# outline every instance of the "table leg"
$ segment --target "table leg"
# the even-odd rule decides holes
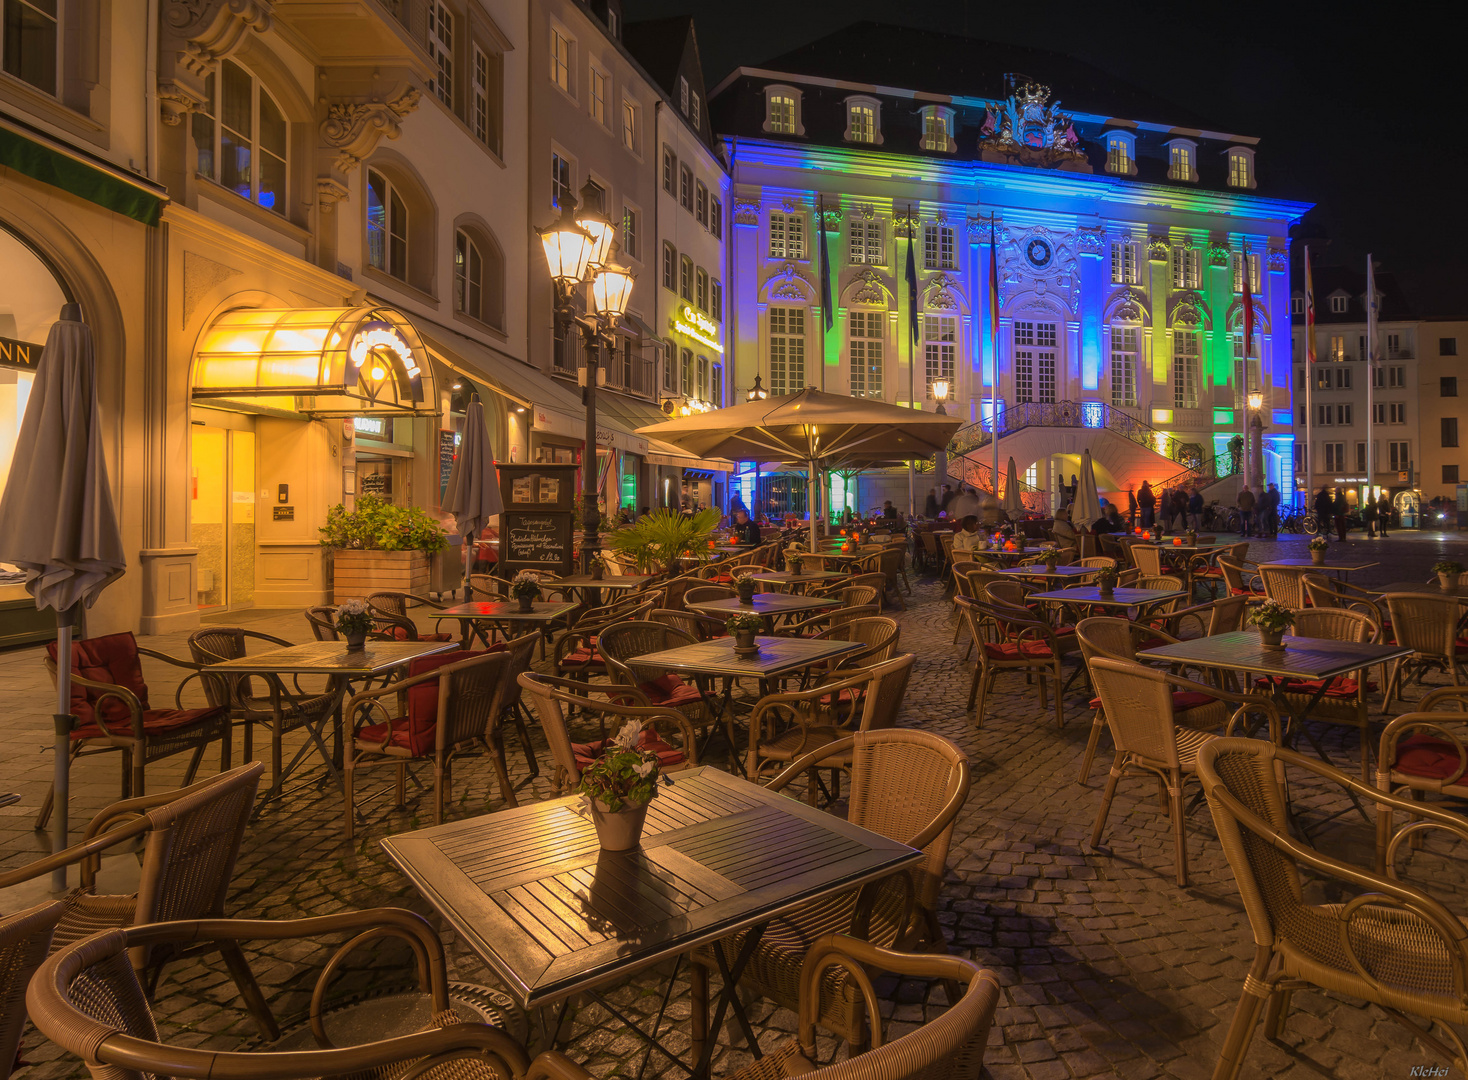
[[[712,1056],[717,1045],[717,1034],[722,1025],[725,1014],[731,1006],[756,1060],[761,1058],[762,1054],[742,1004],[737,997],[737,983],[757,947],[768,924],[760,923],[750,929],[732,966],[727,962],[722,949],[722,942],[716,940],[712,947],[723,981],[723,987],[710,1026],[702,1055],[692,1071],[693,1076],[699,1080],[709,1077]]]

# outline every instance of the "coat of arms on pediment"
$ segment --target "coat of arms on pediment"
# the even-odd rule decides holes
[[[1085,156],[1081,149],[1072,118],[1061,111],[1059,101],[1050,102],[1051,89],[1047,86],[1026,82],[1015,89],[1010,97],[987,107],[986,117],[980,132],[979,149],[1006,158],[1017,159],[1020,164],[1048,167],[1087,168]]]

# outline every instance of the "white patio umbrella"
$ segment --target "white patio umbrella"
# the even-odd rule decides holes
[[[1021,496],[1015,459],[1010,455],[1007,465],[1005,491],[1002,503],[1003,509],[1012,517],[1023,513],[1025,509]]]
[[[126,564],[103,457],[96,392],[93,341],[90,328],[81,322],[81,306],[67,303],[50,331],[36,371],[5,491],[0,498],[0,559],[22,568],[38,610],[55,609],[58,628],[57,693],[52,831],[54,851],[67,847],[71,711],[72,629],[79,605],[91,607],[102,590],[123,572]],[[65,868],[53,873],[53,888],[59,891],[67,885]]]
[[[473,600],[470,576],[473,566],[474,539],[504,511],[496,465],[486,427],[483,407],[478,395],[473,393],[467,406],[461,442],[453,464],[442,504],[443,510],[454,517],[456,530],[463,539],[464,565],[464,597],[466,602]]]
[[[809,387],[798,393],[758,400],[639,428],[638,434],[664,441],[698,457],[798,463],[806,469],[810,491],[810,541],[816,543],[815,491],[822,469],[925,457],[944,451],[962,419],[896,406],[879,401],[826,393]]]
[[[1071,510],[1071,521],[1077,532],[1088,528],[1102,517],[1090,450],[1086,448],[1083,452],[1076,497]]]

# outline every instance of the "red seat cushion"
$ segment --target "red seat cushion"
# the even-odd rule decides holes
[[[572,650],[562,657],[560,664],[565,668],[580,668],[589,665],[604,666],[605,662],[598,649],[598,635],[591,635],[589,645]]]
[[[159,735],[187,728],[218,716],[224,711],[224,706],[207,708],[178,710],[174,709],[145,710],[143,714],[143,727],[145,735]],[[102,737],[104,733],[94,721],[78,725],[71,733],[71,739],[78,740]],[[130,716],[126,714],[119,719],[109,719],[106,726],[115,735],[131,736],[132,732]]]
[[[1013,661],[1021,659],[1053,659],[1052,649],[1045,641],[1025,640],[1018,642],[985,643],[986,655],[992,659],[1004,661]]]
[[[416,640],[427,642],[443,642],[456,640],[455,635],[444,633],[418,633]],[[391,626],[390,631],[393,640],[404,641],[414,640],[407,628],[400,626]]]
[[[1442,780],[1457,772],[1461,764],[1458,751],[1451,742],[1420,733],[1412,735],[1398,743],[1394,770],[1410,775],[1431,779]]]
[[[688,684],[675,674],[667,673],[657,679],[639,684],[639,688],[654,705],[673,707],[695,703],[702,699],[696,687]]]
[[[660,767],[666,769],[682,764],[687,760],[685,754],[662,740],[655,730],[646,728],[641,733],[639,748],[657,755]],[[608,739],[585,743],[572,743],[572,751],[578,770],[584,771],[601,755],[612,740]]]
[[[393,748],[406,750],[414,757],[420,757],[433,752],[435,746],[436,722],[421,723],[406,717],[399,717],[392,721],[366,726],[358,730],[355,739],[359,747],[376,749],[391,735],[388,745]]]
[[[1197,691],[1187,691],[1175,690],[1172,694],[1172,700],[1174,711],[1183,711],[1212,703],[1218,700],[1210,695]],[[1096,709],[1103,707],[1100,697],[1096,697],[1090,700],[1089,708]]]
[[[1328,698],[1349,698],[1357,696],[1359,687],[1358,681],[1350,678],[1336,677],[1324,696]],[[1281,680],[1275,680],[1285,684],[1283,688],[1287,693],[1306,694],[1315,694],[1320,690],[1324,680]],[[1261,688],[1267,688],[1272,680],[1265,678],[1257,679],[1255,685]],[[1376,683],[1367,681],[1367,691],[1374,691],[1378,688]]]
[[[130,631],[75,641],[72,648],[72,672],[84,678],[121,686],[134,694],[145,711],[149,709],[148,689],[143,677],[136,639]],[[103,692],[89,689],[73,683],[71,689],[71,711],[82,725],[97,723],[95,703]],[[122,721],[125,729],[130,720],[130,711],[124,703],[115,698],[109,698],[100,705],[104,721],[113,727],[115,721]],[[57,659],[57,642],[53,641],[46,645],[48,656],[54,663]]]
[[[407,689],[408,717],[421,725],[426,724],[430,726],[436,721],[440,685],[438,680],[428,680]],[[504,645],[496,644],[488,649],[468,652],[457,649],[418,658],[411,662],[408,669],[408,678],[427,674],[447,665],[470,659],[491,652],[503,651]],[[431,736],[428,745],[432,746]]]

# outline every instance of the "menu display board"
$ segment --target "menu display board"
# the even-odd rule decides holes
[[[454,431],[446,429],[440,429],[438,433],[439,474],[440,488],[440,506],[446,491],[451,476],[457,445],[457,436]]]
[[[572,573],[572,530],[571,515],[557,512],[540,513],[506,510],[501,531],[500,563],[508,572],[527,568],[549,570],[564,575]]]

